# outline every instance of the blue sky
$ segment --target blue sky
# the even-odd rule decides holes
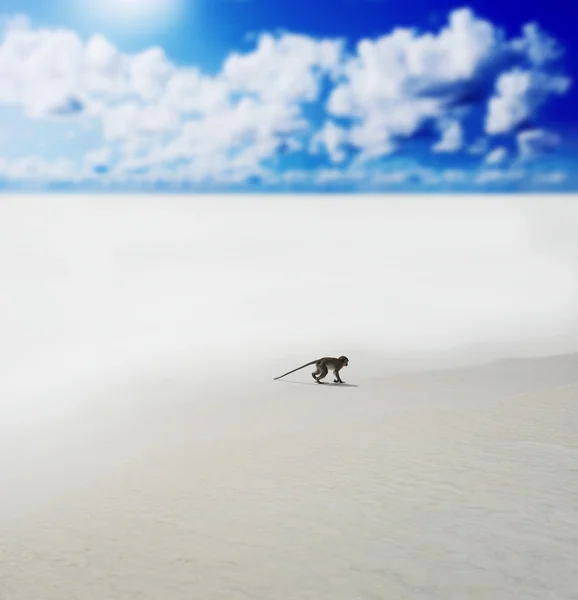
[[[340,0],[309,2],[302,0],[59,0],[50,3],[31,0],[3,0],[0,50],[0,186],[6,189],[293,191],[523,191],[550,192],[578,190],[578,116],[576,10],[565,0],[515,2],[474,1],[464,4],[446,1]]]

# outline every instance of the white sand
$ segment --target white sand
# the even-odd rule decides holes
[[[550,199],[382,200],[376,199],[142,199],[2,199],[0,203],[0,359],[0,600],[238,599],[271,600],[441,599],[572,599],[578,589],[578,354],[503,361],[502,356],[578,350],[576,300],[577,259],[571,209]],[[271,378],[318,355],[345,352],[352,361],[343,378],[352,386],[316,386],[306,369],[278,383]],[[322,210],[337,204],[337,212],[320,225]],[[482,366],[448,366],[497,359]],[[424,371],[424,365],[443,364],[445,369]],[[321,270],[311,256],[327,259]],[[219,374],[219,356],[227,368]]]

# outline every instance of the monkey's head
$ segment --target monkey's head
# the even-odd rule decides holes
[[[348,366],[349,360],[346,356],[340,356],[339,359],[342,362],[343,366]]]

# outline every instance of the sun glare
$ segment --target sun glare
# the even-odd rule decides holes
[[[169,25],[176,20],[184,0],[85,0],[85,6],[84,17],[89,19],[94,24],[127,30],[134,29],[158,29]]]

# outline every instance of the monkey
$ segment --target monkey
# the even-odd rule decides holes
[[[320,384],[325,383],[320,380],[327,376],[329,369],[333,369],[334,377],[335,375],[334,383],[344,383],[340,376],[339,372],[343,367],[348,366],[349,360],[346,356],[341,356],[337,358],[333,357],[324,357],[310,362],[273,379],[278,380],[292,373],[311,365],[316,365],[316,371],[311,375],[317,383]]]

